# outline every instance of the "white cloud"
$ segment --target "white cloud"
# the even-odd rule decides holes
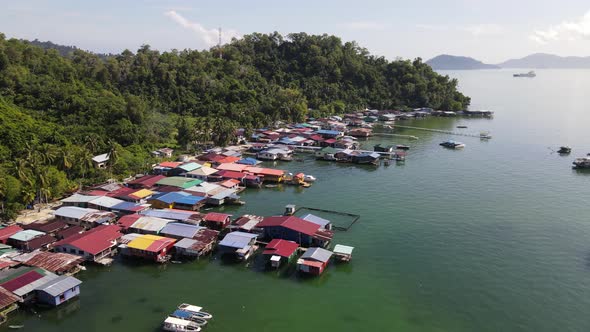
[[[165,15],[184,28],[190,30],[196,34],[207,47],[215,46],[218,42],[219,36],[219,32],[217,28],[208,29],[199,23],[190,21],[175,11],[171,10],[164,13]],[[230,42],[232,38],[240,38],[241,35],[235,30],[229,29],[222,29],[222,43],[226,43]]]
[[[567,21],[561,23],[550,27],[544,30],[536,30],[530,35],[530,39],[540,44],[546,44],[553,41],[561,41],[559,40],[573,41],[583,39],[590,39],[590,10],[584,16],[573,22]]]
[[[356,22],[350,22],[343,25],[348,29],[353,30],[383,30],[387,27],[383,24],[378,22],[366,21],[358,21]]]

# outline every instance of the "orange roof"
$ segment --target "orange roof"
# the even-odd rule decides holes
[[[280,170],[273,169],[267,168],[253,167],[249,167],[245,170],[248,172],[259,175],[281,176],[284,175],[284,171]]]
[[[244,171],[244,170],[250,166],[246,165],[232,163],[224,163],[215,168],[219,170],[224,170],[240,172]]]
[[[175,168],[183,163],[181,162],[163,162],[159,164],[159,166],[164,167],[171,168]]]
[[[226,163],[235,163],[235,162],[240,160],[242,158],[231,156],[227,156],[229,157],[226,157],[217,161],[218,162],[221,164]]]
[[[236,179],[231,179],[224,181],[220,183],[218,183],[222,186],[227,188],[231,188],[235,186],[236,185],[240,184],[240,181]]]

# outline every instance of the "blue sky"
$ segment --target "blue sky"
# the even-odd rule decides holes
[[[305,32],[313,34],[327,33],[337,35],[345,41],[355,40],[374,54],[382,55],[390,59],[397,57],[410,58],[420,57],[427,59],[442,53],[469,56],[492,63],[537,52],[544,52],[565,55],[590,55],[590,2],[586,0],[549,1],[513,0],[417,0],[393,1],[305,0],[284,2],[255,0],[233,1],[146,0],[126,1],[122,0],[90,1],[56,0],[0,0],[0,31],[10,37],[46,40],[94,51],[116,53],[125,49],[136,50],[141,44],[148,44],[158,50],[208,48],[217,41],[216,29],[222,26],[224,39],[254,32]]]

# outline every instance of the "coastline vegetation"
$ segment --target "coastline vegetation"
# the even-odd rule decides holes
[[[0,217],[5,220],[13,218],[18,211],[37,202],[46,202],[75,190],[81,185],[100,182],[112,177],[119,178],[148,171],[153,161],[150,151],[162,147],[171,147],[190,152],[195,141],[211,141],[218,145],[226,145],[231,142],[237,128],[251,129],[273,125],[276,121],[298,122],[310,117],[318,117],[366,108],[397,109],[420,107],[449,110],[464,110],[471,101],[457,90],[457,80],[436,73],[420,59],[391,61],[373,55],[353,42],[343,42],[336,36],[299,33],[283,36],[275,32],[270,34],[254,33],[217,48],[201,51],[190,50],[159,52],[144,44],[135,54],[128,50],[116,55],[99,55],[73,48],[71,52],[40,47],[25,41],[7,38],[0,32]],[[103,153],[110,153],[109,165],[104,171],[93,168],[91,157]]]

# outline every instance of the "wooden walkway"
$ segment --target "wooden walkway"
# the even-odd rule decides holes
[[[446,134],[451,135],[463,136],[468,137],[474,137],[481,138],[481,134],[465,133],[448,130],[444,130],[428,128],[419,127],[407,126],[399,125],[395,125],[394,128],[397,128],[410,129],[427,131]]]

